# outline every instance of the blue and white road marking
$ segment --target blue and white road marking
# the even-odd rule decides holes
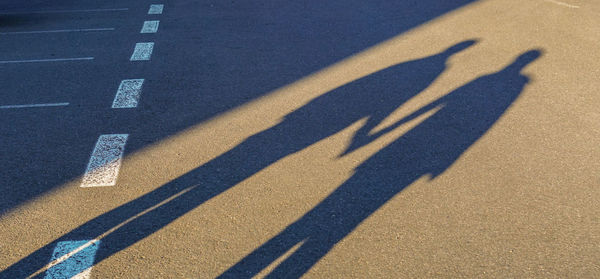
[[[130,79],[122,81],[118,89],[114,100],[111,108],[133,108],[137,107],[139,99],[141,94],[142,86],[144,82],[144,79]]]
[[[28,34],[38,34],[57,33],[61,33],[82,32],[88,32],[109,31],[113,31],[116,29],[114,28],[87,28],[83,29],[68,29],[48,30],[26,31],[3,32],[0,32],[0,35],[9,35]]]
[[[148,14],[152,15],[157,14],[162,14],[163,12],[164,5],[162,4],[152,4],[149,9]]]
[[[0,64],[5,64],[24,63],[28,63],[49,62],[56,62],[75,61],[92,60],[95,58],[93,57],[80,57],[78,58],[60,58],[44,59],[40,59],[20,60],[10,60],[0,61]]]
[[[105,135],[101,135],[98,140],[93,151],[81,184],[80,187],[114,186],[116,183],[123,155],[126,142],[128,138],[128,134],[109,134]]]
[[[86,279],[90,277],[91,270],[94,264],[95,256],[100,244],[100,240],[80,240],[78,241],[63,241],[58,243],[55,248],[52,255],[51,261],[48,265],[44,279],[59,279],[67,278]]]
[[[145,61],[150,60],[153,51],[154,43],[152,42],[145,42],[143,43],[136,43],[135,48],[132,55],[130,59],[130,61]]]
[[[156,33],[158,30],[159,25],[159,21],[157,20],[153,20],[151,21],[145,21],[141,30],[140,33]]]
[[[4,12],[0,12],[0,15],[7,15],[28,14],[42,14],[63,13],[68,13],[101,12],[108,12],[127,11],[130,9],[128,8],[101,8],[100,9],[96,9],[62,10],[48,10],[28,11],[24,11]]]
[[[0,109],[10,109],[29,108],[49,107],[67,106],[70,104],[66,102],[64,103],[53,103],[37,104],[33,104],[13,105],[4,105],[0,106]]]

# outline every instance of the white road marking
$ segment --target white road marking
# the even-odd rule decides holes
[[[545,1],[553,3],[559,5],[564,6],[570,8],[580,8],[580,6],[573,5],[558,1],[554,0],[545,0]]]
[[[113,100],[112,108],[133,108],[137,107],[140,96],[143,83],[145,79],[130,79],[122,81],[117,91],[114,101]]]
[[[163,4],[152,4],[149,9],[148,14],[162,14],[164,6]]]
[[[130,61],[139,61],[150,60],[151,55],[153,50],[154,44],[153,42],[146,42],[144,43],[136,43],[134,51],[130,59]]]
[[[100,136],[93,151],[81,184],[80,187],[115,186],[120,167],[126,142],[128,138],[128,134],[109,134]]]
[[[95,239],[93,240],[67,241],[58,242],[53,252],[51,262],[46,266],[47,270],[44,279],[67,278],[86,279],[90,277],[92,267],[94,263],[96,253],[99,247],[100,241]]]
[[[34,14],[55,13],[68,13],[89,12],[101,12],[122,11],[126,11],[130,9],[128,8],[107,8],[103,9],[90,9],[68,10],[48,10],[28,11],[24,11],[4,12],[0,12],[0,14],[4,15],[19,14]]]
[[[32,34],[53,33],[57,33],[78,32],[84,32],[105,31],[113,31],[116,29],[114,28],[89,28],[87,29],[68,29],[50,30],[28,31],[24,31],[4,32],[0,32],[0,35],[4,35],[23,34]]]
[[[63,261],[72,255],[82,250],[91,245],[98,245],[101,240],[110,235],[121,228],[152,211],[172,201],[194,189],[199,186],[195,185],[187,188],[149,207],[133,216],[130,217],[126,220],[107,230],[95,238],[78,247],[78,248],[74,250],[68,255],[63,256],[58,259],[54,260],[47,265],[33,273],[27,278],[38,278],[41,273],[45,272],[52,267],[57,264]]]
[[[0,64],[8,64],[23,63],[27,63],[48,62],[57,62],[74,61],[94,60],[94,57],[81,57],[79,58],[62,58],[42,59],[21,60],[14,60],[0,61]]]
[[[38,104],[34,104],[14,105],[6,105],[0,106],[0,109],[9,109],[28,108],[48,107],[67,106],[70,104],[65,102],[66,103],[54,103]]]
[[[158,30],[159,25],[159,21],[158,20],[154,20],[152,21],[145,21],[141,30],[140,33],[156,33]]]

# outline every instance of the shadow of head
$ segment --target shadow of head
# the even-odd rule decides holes
[[[454,45],[448,48],[444,51],[441,53],[445,56],[450,56],[462,51],[470,47],[479,41],[475,39],[470,39],[472,40],[467,40]]]
[[[543,51],[539,49],[534,49],[526,52],[517,57],[510,65],[506,67],[507,72],[508,71],[514,71],[519,72],[525,67],[543,55]]]

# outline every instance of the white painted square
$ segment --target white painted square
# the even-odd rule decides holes
[[[163,4],[152,4],[149,9],[148,14],[162,14],[164,6]]]
[[[130,79],[122,81],[118,89],[114,100],[111,108],[133,108],[137,107],[138,103],[141,93],[144,79]]]
[[[130,61],[145,61],[150,60],[153,51],[154,43],[152,42],[145,42],[143,43],[136,43],[135,48],[132,55],[130,59]]]
[[[141,30],[140,33],[156,33],[158,30],[159,24],[159,20],[154,20],[150,21],[145,21]]]
[[[128,134],[110,134],[106,135],[100,135],[93,151],[81,184],[80,187],[82,187],[115,186],[120,167],[126,142],[128,138]]]

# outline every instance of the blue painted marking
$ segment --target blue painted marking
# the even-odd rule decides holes
[[[90,244],[90,240],[81,240],[79,241],[62,241],[57,244],[53,252],[51,262],[55,261],[66,255],[70,254],[70,256],[62,261],[53,266],[48,269],[44,278],[46,279],[69,278],[76,276],[79,278],[86,278],[89,276],[89,272],[94,263],[96,253],[99,247],[100,241],[95,241]],[[72,253],[88,243],[88,246],[74,253]]]

